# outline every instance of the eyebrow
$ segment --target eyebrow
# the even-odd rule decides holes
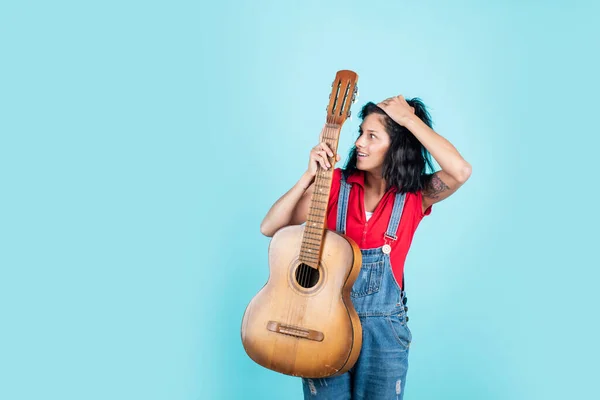
[[[377,133],[377,132],[376,130],[368,129],[367,132],[372,132]],[[359,130],[362,131],[363,131],[362,124],[360,127],[359,125]]]

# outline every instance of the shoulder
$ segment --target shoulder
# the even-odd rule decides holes
[[[337,168],[335,169],[334,169],[332,178],[330,195],[329,199],[330,201],[330,205],[333,203],[337,202],[337,198],[338,198],[341,185],[342,173],[342,172],[341,168]]]
[[[432,204],[426,204],[425,198],[424,190],[419,190],[415,192],[405,192],[405,207],[409,208],[411,213],[415,218],[420,219],[431,214],[432,208]]]
[[[431,213],[433,204],[429,204],[425,199],[424,192],[423,190],[420,190],[414,194],[415,198],[416,207],[419,211],[420,217],[424,217],[430,215]]]
[[[333,182],[337,182],[341,181],[342,175],[342,169],[340,168],[335,168],[333,172]]]
[[[338,190],[341,185],[342,178],[343,172],[341,168],[337,168],[333,170],[332,183],[332,187],[331,185],[332,190]]]

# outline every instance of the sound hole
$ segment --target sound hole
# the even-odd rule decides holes
[[[319,271],[303,263],[301,263],[296,271],[296,280],[298,284],[304,288],[310,288],[316,285],[319,279]]]

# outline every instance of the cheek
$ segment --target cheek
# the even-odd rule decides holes
[[[383,158],[381,159],[385,158],[387,152],[389,148],[389,146],[388,146],[381,148],[377,150],[378,157]]]

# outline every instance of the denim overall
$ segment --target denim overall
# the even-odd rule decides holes
[[[370,400],[391,399],[403,400],[407,371],[409,347],[413,337],[407,325],[408,322],[405,291],[401,290],[393,274],[389,255],[384,252],[386,246],[362,250],[362,266],[351,292],[352,302],[359,316],[363,332],[363,339],[360,355],[355,365],[346,373],[336,377],[316,379],[302,378],[305,399],[366,399]],[[343,174],[338,203],[336,230],[340,233],[345,233],[348,202],[351,185],[347,183]],[[405,194],[396,193],[393,209],[386,233],[386,243],[397,239],[396,235],[405,201]]]

